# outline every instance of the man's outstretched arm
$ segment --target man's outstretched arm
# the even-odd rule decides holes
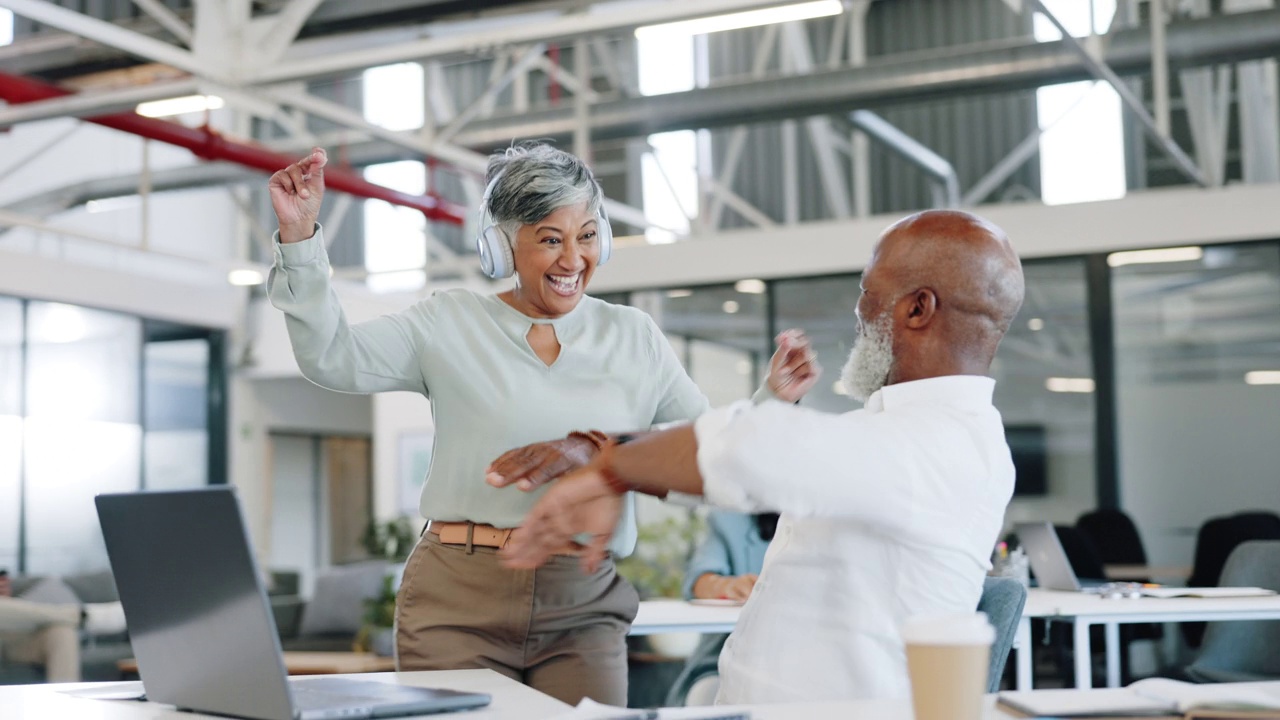
[[[558,480],[532,508],[518,531],[512,535],[501,554],[508,567],[536,568],[582,533],[592,537],[582,557],[584,568],[591,572],[604,557],[622,508],[621,496],[630,489],[664,497],[670,491],[701,496],[703,484],[697,465],[697,442],[692,425],[685,425],[663,431],[650,433],[624,445],[610,447],[585,468],[571,473]]]

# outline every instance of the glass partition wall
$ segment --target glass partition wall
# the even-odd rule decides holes
[[[226,450],[210,442],[210,418],[222,418],[220,394],[210,392],[211,380],[223,371],[219,355],[211,351],[219,333],[61,303],[0,297],[0,568],[27,574],[63,574],[102,570],[107,564],[92,497],[99,493],[200,486],[214,480],[209,468],[224,466],[211,457]]]

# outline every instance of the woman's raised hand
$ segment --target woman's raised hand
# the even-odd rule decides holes
[[[777,398],[786,402],[798,402],[815,385],[821,375],[822,369],[818,362],[809,340],[801,330],[790,329],[782,332],[776,337],[777,349],[771,360],[767,383],[770,390]]]
[[[312,237],[324,194],[324,184],[323,169],[327,162],[327,156],[323,148],[315,147],[308,156],[273,174],[268,185],[273,208],[278,220],[280,231],[280,242],[285,243],[297,242]]]

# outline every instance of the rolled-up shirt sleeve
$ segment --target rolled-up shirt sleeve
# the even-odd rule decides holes
[[[304,376],[314,383],[335,391],[361,393],[402,390],[426,393],[427,389],[421,368],[420,353],[428,317],[425,303],[420,303],[404,311],[350,326],[329,280],[329,264],[325,249],[322,228],[317,224],[313,238],[285,245],[275,238],[275,263],[268,278],[267,291],[271,304],[285,313],[287,329],[296,360]]]
[[[698,445],[697,458],[705,498],[710,504],[744,512],[783,512],[803,516],[857,517],[893,525],[908,523],[916,469],[911,458],[912,444],[901,426],[884,415],[859,411],[836,416],[777,402],[754,405],[748,400],[701,415],[694,425]]]

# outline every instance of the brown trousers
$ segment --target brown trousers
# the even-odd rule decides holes
[[[495,548],[442,545],[435,536],[426,533],[408,559],[397,601],[397,664],[400,671],[489,668],[574,706],[583,698],[625,707],[627,695],[627,661],[625,637],[638,609],[638,597],[633,587],[618,575],[610,558],[592,575],[583,574],[577,557],[555,556],[539,570],[510,570],[500,565]]]

